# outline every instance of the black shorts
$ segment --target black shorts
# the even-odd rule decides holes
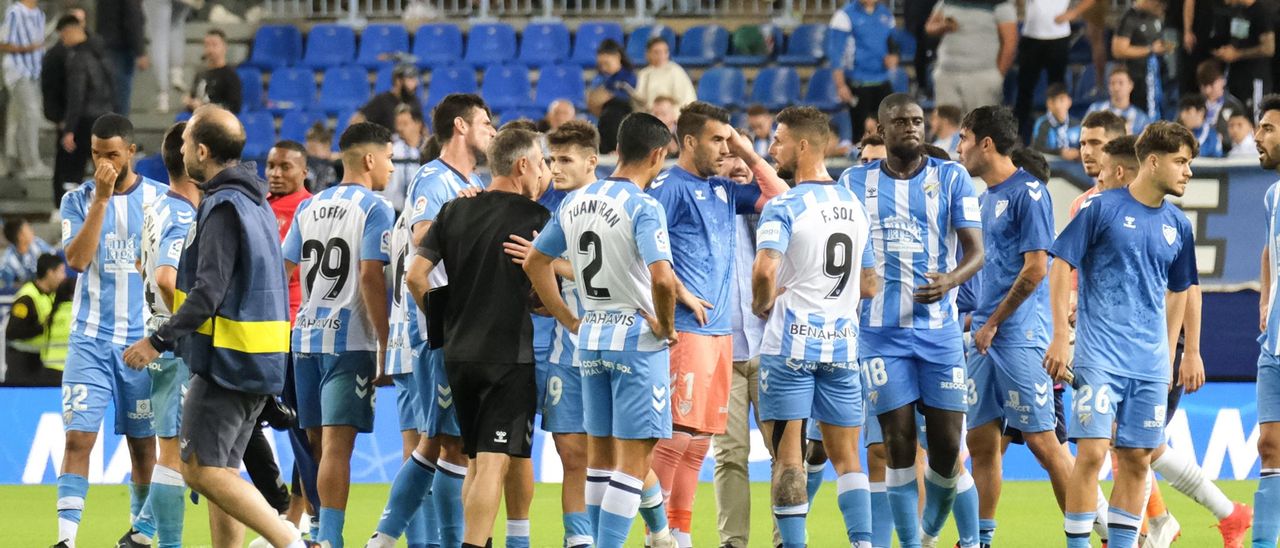
[[[452,361],[446,360],[445,367],[449,383],[453,393],[459,428],[465,453],[472,458],[479,452],[508,454],[513,457],[527,458],[531,456],[533,421],[536,412],[537,394],[535,368],[533,364],[522,364]]]
[[[1063,396],[1065,389],[1062,385],[1057,385],[1054,389],[1055,419],[1055,434],[1059,444],[1064,443],[1068,440],[1065,419],[1065,412],[1063,400]],[[1025,439],[1022,432],[1015,428],[1006,425],[1003,434],[1011,438],[1009,442],[1020,445],[1025,445]]]
[[[1172,381],[1166,408],[1166,427],[1176,413],[1180,403],[1180,399],[1184,393],[1184,387],[1178,383],[1184,346],[1181,336],[1176,347],[1172,370]]]
[[[198,375],[192,375],[183,406],[183,416],[180,435],[181,459],[187,462],[194,453],[200,466],[231,468],[239,468],[243,459],[244,452],[256,424],[257,418],[266,401],[266,396],[227,389]]]

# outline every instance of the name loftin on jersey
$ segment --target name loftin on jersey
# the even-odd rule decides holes
[[[610,227],[614,227],[621,219],[617,212],[606,202],[600,200],[591,199],[584,200],[574,205],[568,212],[572,219],[584,214],[593,215],[601,215]]]
[[[629,327],[635,324],[635,315],[630,313],[610,312],[587,312],[582,319],[580,323],[591,324],[620,325]]]
[[[337,220],[341,220],[348,213],[348,209],[346,207],[338,205],[330,205],[332,206],[320,207],[309,210],[314,220],[320,220],[330,218]]]
[[[322,329],[341,330],[341,320],[337,318],[307,318],[299,317],[296,322],[296,327],[302,329]]]
[[[798,335],[813,339],[826,340],[853,339],[857,337],[857,331],[851,327],[838,330],[826,330],[807,325],[794,323],[789,325],[788,330],[789,334],[794,335]]]

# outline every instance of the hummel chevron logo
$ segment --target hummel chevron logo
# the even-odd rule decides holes
[[[356,375],[355,379],[356,381],[355,394],[360,398],[365,398],[368,394],[368,377]]]

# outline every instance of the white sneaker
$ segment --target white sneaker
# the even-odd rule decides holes
[[[1148,534],[1145,541],[1142,545],[1143,548],[1168,548],[1180,535],[1181,530],[1179,523],[1170,512],[1165,514],[1148,520]]]
[[[182,67],[170,67],[170,82],[172,87],[180,93],[185,94],[188,88],[188,83]]]
[[[646,545],[652,548],[678,548],[678,544],[669,529],[659,533],[649,533]]]
[[[265,539],[265,537],[259,537],[248,543],[248,548],[272,548],[272,544]],[[291,533],[296,534],[300,537],[300,534],[297,527],[293,525],[293,523],[287,520],[284,516],[280,516],[281,521],[290,529]]]
[[[157,111],[161,113],[167,113],[170,109],[170,99],[168,91],[161,91],[157,96]]]
[[[921,548],[936,548],[938,540],[936,537],[932,537],[922,532],[921,535]]]

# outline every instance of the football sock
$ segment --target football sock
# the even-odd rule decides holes
[[[661,485],[656,482],[651,486],[642,490],[639,512],[649,531],[655,534],[661,534],[668,529],[668,521],[665,508]]]
[[[921,525],[924,533],[932,537],[938,537],[950,514],[956,495],[959,476],[943,477],[931,468],[925,468],[925,508],[921,520]]]
[[[888,468],[886,475],[886,483],[889,501],[893,516],[895,529],[898,535],[899,541],[903,548],[920,548],[920,528],[917,513],[919,495],[916,482],[916,469],[913,465],[902,469]]]
[[[597,535],[597,548],[622,548],[625,543],[635,516],[638,512],[643,484],[643,480],[615,471],[610,480],[600,505],[599,529]]]
[[[611,471],[588,468],[586,472],[586,480],[584,488],[585,500],[591,533],[594,539],[599,530],[599,521],[602,502],[612,474]]]
[[[952,511],[959,535],[959,544],[964,548],[978,545],[980,541],[979,496],[972,476],[967,470],[963,470],[959,476],[956,487],[957,492]]]
[[[670,495],[667,499],[668,515],[671,527],[685,533],[691,533],[693,507],[700,471],[710,446],[711,436],[699,435],[690,437],[674,475]]]
[[[177,471],[158,464],[154,470],[148,505],[154,518],[155,535],[153,544],[159,548],[181,547],[185,510],[185,502],[184,497],[186,486],[181,474]]]
[[[574,548],[589,547],[593,541],[593,534],[590,528],[590,521],[585,511],[584,512],[564,513],[562,519],[565,531],[565,547]]]
[[[506,542],[505,546],[508,548],[530,548],[530,523],[528,519],[518,520],[507,519],[506,524]]]
[[[407,542],[426,542],[426,524],[421,523],[417,525],[418,531],[408,534],[411,520],[415,520],[432,486],[437,468],[415,450],[402,465],[392,483],[387,502],[376,530],[396,539],[405,533]]]
[[[871,540],[871,516],[869,482],[865,473],[847,473],[837,478],[837,500],[846,528],[847,536],[853,545]]]
[[[1234,510],[1234,504],[1205,474],[1190,455],[1185,452],[1167,446],[1162,455],[1151,463],[1152,469],[1158,473],[1178,491],[1191,498],[1209,510],[1219,520],[1226,519]]]
[[[1261,470],[1261,478],[1254,498],[1255,506],[1253,529],[1253,547],[1267,547],[1276,546],[1280,531],[1280,469],[1274,468],[1265,468]]]
[[[983,545],[991,545],[997,528],[997,521],[994,519],[983,519],[979,521],[979,543]]]
[[[437,463],[437,472],[434,476],[431,491],[435,498],[434,503],[442,546],[458,546],[462,543],[464,524],[464,517],[462,501],[462,490],[467,471],[466,466],[457,465],[440,459]]]
[[[802,504],[794,506],[773,506],[774,515],[782,540],[782,548],[805,548],[806,532],[805,526],[808,504]]]
[[[343,533],[345,522],[345,511],[333,508],[320,507],[320,533],[317,542],[328,542],[332,548],[343,548]]]
[[[59,475],[57,483],[58,540],[65,540],[74,545],[88,489],[88,481],[86,477],[76,474],[67,473]]]
[[[1094,512],[1074,513],[1069,512],[1065,514],[1064,523],[1064,529],[1067,541],[1067,548],[1090,548],[1090,532],[1093,526],[1095,520],[1095,516]]]
[[[1136,548],[1139,534],[1139,529],[1142,519],[1138,516],[1117,508],[1113,506],[1110,510],[1108,519],[1109,523],[1109,548]]]
[[[889,500],[889,496],[884,482],[870,483],[871,516],[872,538],[871,545],[876,548],[887,548],[891,546],[894,527],[894,515]]]
[[[807,474],[806,481],[806,486],[810,507],[812,507],[818,492],[822,484],[824,478],[826,462],[819,464],[806,464],[806,470]]]
[[[148,497],[150,489],[150,484],[130,483],[130,522],[136,521]]]

